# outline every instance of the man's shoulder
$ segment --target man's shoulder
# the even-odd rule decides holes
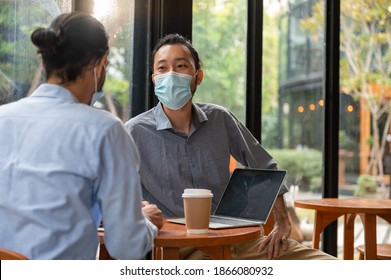
[[[32,105],[31,101],[32,101],[31,97],[26,97],[7,104],[0,105],[0,115],[9,116],[18,115],[16,116],[23,117],[26,115],[34,116],[38,118],[44,118],[56,121],[70,122],[75,123],[75,122],[89,124],[97,124],[102,127],[106,124],[110,125],[117,122],[121,122],[119,118],[114,116],[109,112],[102,109],[95,108],[81,103],[67,103],[47,108],[38,115],[39,107]]]
[[[107,126],[111,126],[114,124],[119,123],[122,121],[111,113],[105,110],[96,108],[80,103],[76,103],[74,104],[70,104],[68,105],[53,111],[56,111],[61,114],[67,112],[66,116],[63,117],[64,121],[72,122],[73,120],[81,123],[83,122],[87,125],[99,126],[102,129]]]
[[[130,132],[139,126],[156,126],[156,122],[154,114],[154,108],[151,109],[140,114],[128,120],[125,124],[125,126],[128,132]]]
[[[92,107],[91,106],[79,103],[74,103],[76,104],[71,104],[62,106],[62,108],[55,109],[51,112],[49,112],[45,115],[40,117],[49,118],[51,114],[55,117],[52,120],[62,124],[64,128],[65,127],[69,126],[71,127],[76,125],[80,127],[80,129],[87,129],[93,131],[98,134],[103,135],[111,131],[117,131],[117,129],[123,129],[123,124],[121,120],[116,116],[106,110]]]
[[[209,103],[195,103],[198,109],[199,110],[203,111],[206,116],[209,120],[216,119],[214,118],[220,119],[222,118],[226,120],[228,119],[229,120],[234,118],[234,115],[226,108],[220,105]]]
[[[11,112],[17,111],[21,105],[21,103],[20,101],[24,99],[24,98],[9,103],[3,104],[0,103],[0,114],[4,114],[5,115]]]
[[[196,102],[195,105],[207,114],[229,114],[229,110],[226,108],[220,105],[209,103],[200,103]]]

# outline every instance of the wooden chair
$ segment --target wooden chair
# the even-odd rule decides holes
[[[380,260],[391,260],[391,244],[377,244],[377,259]],[[360,260],[364,260],[364,246],[363,244],[359,246],[358,245],[357,249],[359,252],[359,258]]]
[[[0,248],[0,260],[27,260],[29,259],[25,256],[21,254],[14,251],[2,248]]]
[[[101,228],[98,229],[99,245],[99,260],[115,260],[115,259],[111,257],[107,250],[105,246],[104,237],[104,230]]]

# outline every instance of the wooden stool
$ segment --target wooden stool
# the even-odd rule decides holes
[[[104,239],[104,230],[100,228],[98,229],[99,245],[99,260],[116,260],[110,256],[105,246]]]
[[[380,260],[391,260],[391,244],[377,244],[377,259]],[[357,247],[357,249],[359,252],[359,259],[362,260],[364,259],[364,245],[361,245]]]
[[[0,260],[27,260],[29,259],[25,256],[17,252],[10,250],[2,248],[0,248]]]

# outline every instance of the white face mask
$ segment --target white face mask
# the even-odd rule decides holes
[[[159,101],[167,107],[173,110],[177,110],[183,107],[192,97],[190,85],[193,76],[172,71],[166,73],[155,76],[155,95],[158,97]]]
[[[103,90],[102,92],[103,84],[102,85],[102,86],[98,92],[98,86],[96,72],[96,67],[95,65],[93,72],[94,70],[94,75],[95,91],[92,96],[90,104],[90,106],[93,106],[96,102],[97,101],[103,96]],[[107,66],[103,65],[104,69],[104,71],[106,71],[106,67]]]

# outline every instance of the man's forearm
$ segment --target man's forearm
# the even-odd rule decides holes
[[[281,195],[279,195],[276,200],[275,204],[273,208],[273,212],[275,221],[277,225],[280,225],[288,223],[290,226],[289,216],[288,218],[288,213],[283,196]]]

